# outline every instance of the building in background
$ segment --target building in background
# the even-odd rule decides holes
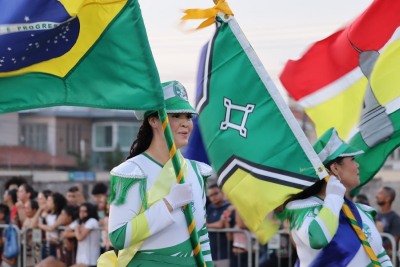
[[[129,152],[130,146],[140,127],[140,123],[134,119],[133,111],[109,110],[87,108],[65,107],[53,107],[55,108],[38,109],[0,115],[0,169],[38,169],[96,171],[106,171],[124,159]]]

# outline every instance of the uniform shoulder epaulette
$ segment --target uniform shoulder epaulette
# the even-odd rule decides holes
[[[124,178],[130,178],[143,179],[147,177],[146,173],[143,170],[140,166],[135,160],[135,158],[132,158],[128,160],[113,168],[110,173],[112,176],[116,176]]]
[[[196,163],[198,170],[199,168],[200,174],[204,177],[208,177],[214,174],[214,172],[211,166],[205,163],[198,161],[192,160]]]
[[[377,212],[373,207],[363,204],[359,203],[355,203],[360,209],[374,217],[376,216]]]

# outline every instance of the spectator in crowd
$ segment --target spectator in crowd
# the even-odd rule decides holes
[[[100,199],[107,195],[108,187],[105,183],[101,182],[97,182],[93,187],[91,193],[91,194],[93,198],[95,203],[98,203]]]
[[[36,199],[37,194],[31,185],[27,183],[24,183],[19,186],[17,193],[18,203],[17,201],[18,215],[21,222],[22,223],[25,219],[26,217],[24,207],[25,203],[32,199]],[[21,223],[18,227],[23,227]]]
[[[78,244],[76,258],[76,263],[73,267],[84,267],[82,266],[92,267],[96,266],[98,257],[100,256],[100,232],[97,228],[99,227],[98,220],[98,215],[97,211],[96,206],[90,203],[85,203],[80,206],[79,211],[79,216],[78,223],[75,228],[75,236],[78,241]]]
[[[82,204],[86,202],[86,200],[84,196],[82,186],[80,185],[76,185],[76,186],[78,189],[75,194],[76,196],[78,207]]]
[[[98,215],[99,219],[99,227],[103,228],[101,235],[101,253],[110,250],[112,246],[108,236],[108,219],[109,207],[107,193],[108,189],[107,185],[101,182],[97,182],[93,187],[91,192],[92,198],[97,208]]]
[[[18,190],[19,186],[28,182],[22,177],[18,176],[14,176],[5,182],[5,190],[9,190],[14,189]]]
[[[47,203],[48,213],[46,217],[46,225],[39,221],[39,228],[46,232],[46,245],[42,254],[42,258],[46,258],[48,256],[52,256],[57,257],[57,250],[59,243],[59,237],[56,224],[56,221],[62,210],[66,204],[66,198],[61,194],[57,192],[53,192],[47,199]]]
[[[26,261],[24,264],[25,267],[32,267],[36,265],[41,256],[40,253],[40,246],[34,246],[34,243],[32,241],[32,233],[33,235],[32,229],[38,227],[39,213],[39,208],[38,204],[36,200],[30,200],[25,203],[24,209],[25,207],[25,212],[26,218],[22,226],[22,232],[26,232],[25,237]]]
[[[79,193],[79,188],[77,186],[73,186],[69,188],[66,194],[67,204],[72,206],[79,207],[78,199],[77,196]]]
[[[250,245],[251,252],[251,266],[255,266],[255,255],[253,247],[255,240],[254,238],[251,238],[250,244],[248,237],[244,231],[248,229],[244,223],[238,212],[234,212],[235,216],[235,224],[234,228],[242,231],[233,232],[233,238],[232,251],[230,261],[230,267],[236,267],[249,266],[248,261],[249,263],[249,257],[248,248]]]
[[[0,204],[0,224],[4,225],[9,223],[10,211],[9,207],[8,206],[4,204]],[[2,239],[1,237],[0,240],[0,255],[3,255],[4,243],[3,237]],[[3,229],[5,228],[0,228],[0,236],[2,237],[3,235]],[[0,262],[1,264],[1,260]]]
[[[396,197],[396,193],[394,189],[388,186],[384,186],[377,191],[376,198],[376,202],[379,207],[379,211],[375,217],[376,221],[382,223],[383,232],[391,234],[395,239],[397,245],[400,238],[400,218],[398,214],[392,209],[392,204]],[[392,247],[390,242],[387,238],[383,238],[383,244],[389,256],[392,257]]]
[[[64,267],[73,265],[75,262],[76,254],[77,242],[73,228],[75,228],[77,223],[78,213],[79,207],[72,206],[70,205],[66,205],[61,212],[61,213],[57,220],[60,226],[65,226],[64,230],[60,235],[60,240],[62,244],[60,258],[58,259],[52,256],[50,256],[41,261],[36,267]]]
[[[219,188],[217,184],[213,184],[208,187],[207,191],[207,195],[210,201],[210,203],[206,210],[207,218],[207,229],[222,229],[227,227],[225,222],[229,222],[230,218],[230,214],[228,217],[224,217],[224,213],[231,204],[224,199],[224,195]],[[226,233],[222,232],[213,232],[209,232],[210,247],[214,264],[217,267],[229,267],[229,258],[228,251],[230,247],[227,237]]]
[[[5,204],[9,207],[10,213],[10,223],[11,223],[18,226],[21,224],[20,220],[18,216],[18,209],[16,204],[17,202],[17,189],[9,189],[5,191],[3,198]]]
[[[354,202],[370,206],[369,200],[367,196],[364,194],[357,194],[354,198]]]

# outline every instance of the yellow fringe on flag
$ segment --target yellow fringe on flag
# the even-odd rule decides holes
[[[234,15],[227,3],[223,0],[218,0],[217,4],[214,7],[205,9],[188,9],[184,11],[185,15],[180,19],[184,21],[186,20],[201,19],[205,19],[196,29],[196,30],[207,27],[213,24],[215,19],[215,18],[219,12],[223,12],[224,14],[233,16]]]

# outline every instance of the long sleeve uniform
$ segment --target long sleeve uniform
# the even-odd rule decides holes
[[[329,195],[323,200],[315,196],[302,200],[298,200],[288,203],[286,210],[290,222],[291,234],[296,246],[298,255],[300,262],[300,267],[308,266],[323,248],[328,245],[333,238],[339,226],[339,214],[343,203],[343,199],[337,196]],[[383,267],[393,266],[382,245],[382,240],[371,214],[373,210],[372,208],[364,205],[356,204],[363,223],[362,230],[366,235],[371,246]],[[370,266],[371,261],[361,245],[356,254],[347,266],[354,267]]]
[[[123,179],[139,179],[139,182],[135,183],[127,190],[124,203],[119,204],[111,203],[109,221],[109,231],[110,239],[114,247],[118,249],[124,249],[133,243],[137,243],[143,241],[139,251],[143,253],[154,253],[164,255],[182,257],[187,257],[193,255],[192,249],[189,238],[188,227],[182,210],[178,208],[170,213],[162,199],[141,212],[143,203],[143,194],[141,186],[145,185],[145,191],[147,192],[151,189],[161,170],[162,166],[157,163],[146,155],[141,154],[123,163],[112,170],[111,175]],[[205,212],[205,207],[206,199],[202,174],[206,175],[211,172],[211,168],[207,165],[192,161],[186,160],[188,168],[188,175],[185,177],[186,183],[192,183],[194,201],[189,205],[192,209],[204,258],[208,266],[212,264],[208,234],[206,227]],[[118,191],[118,185],[115,190]]]

